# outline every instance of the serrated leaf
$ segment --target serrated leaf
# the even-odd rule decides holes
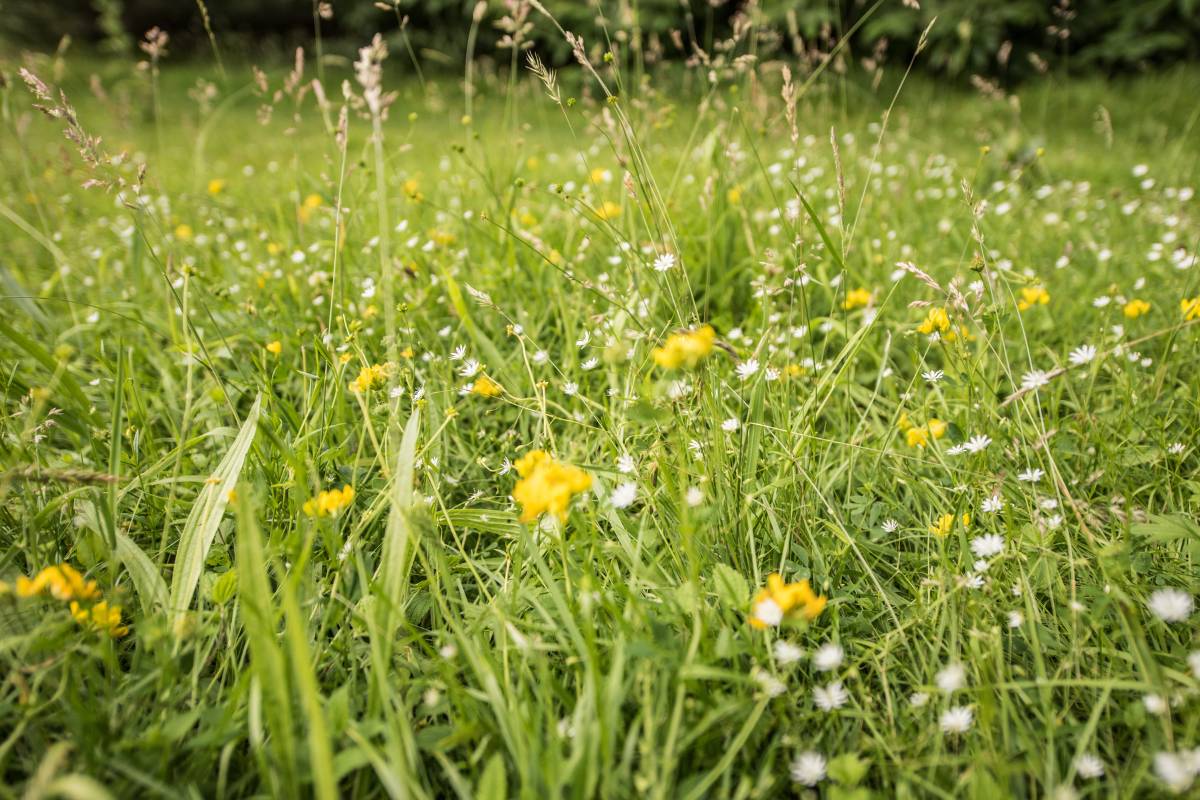
[[[724,564],[717,564],[713,573],[713,586],[718,598],[725,607],[734,611],[744,611],[750,599],[750,589],[747,580],[736,570]]]

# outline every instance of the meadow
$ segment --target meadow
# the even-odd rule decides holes
[[[778,63],[642,64],[606,56],[552,70],[522,56],[471,64],[459,75],[418,74],[403,48],[257,68],[239,59],[176,61],[150,40],[141,65],[68,53],[7,60],[0,97],[0,348],[5,400],[0,442],[0,797],[775,797],[1147,797],[1188,794],[1200,780],[1199,480],[1200,200],[1199,73],[1191,67],[1111,80],[1052,74],[1017,88],[953,88],[896,69],[878,81],[856,69],[787,75]]]

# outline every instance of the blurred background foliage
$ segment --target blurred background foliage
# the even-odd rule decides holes
[[[737,53],[753,53],[759,57],[820,57],[848,32],[853,32],[840,58],[861,60],[873,67],[885,63],[907,65],[927,27],[927,46],[917,68],[960,79],[974,76],[1015,80],[1052,68],[1110,72],[1135,71],[1200,57],[1200,0],[678,0],[544,0],[566,29],[580,34],[591,48],[606,43],[642,51],[646,60],[696,58],[695,42],[709,57],[731,49],[728,43],[739,29],[752,32],[740,38]],[[283,59],[294,46],[311,44],[318,26],[325,53],[347,55],[378,30],[398,40],[402,31],[428,68],[460,69],[476,0],[175,0],[0,0],[0,41],[9,46],[52,49],[67,35],[73,45],[133,54],[138,37],[155,25],[171,33],[172,51],[179,56],[209,48],[204,14],[222,49],[255,60]],[[495,24],[504,16],[517,16],[523,4],[533,25],[526,40],[550,63],[562,63],[571,57],[563,38],[547,20],[518,0],[483,0],[486,7],[475,48],[477,58],[495,57],[506,32]]]

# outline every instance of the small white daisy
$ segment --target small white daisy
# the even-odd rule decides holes
[[[632,456],[625,454],[619,457],[617,461],[617,470],[623,474],[631,474],[635,472],[636,468],[636,463]]]
[[[744,381],[748,379],[758,372],[760,365],[756,359],[751,358],[737,365],[736,372],[740,379]]]
[[[777,639],[773,646],[773,652],[776,659],[780,664],[790,664],[795,663],[803,657],[804,653],[802,649],[796,645],[782,639]]]
[[[637,498],[637,485],[633,482],[626,482],[621,484],[613,490],[610,499],[612,506],[617,509],[621,509],[626,508],[634,503]]]
[[[935,677],[935,682],[940,690],[945,693],[949,694],[961,688],[965,684],[966,676],[966,671],[962,664],[958,663],[952,663],[938,672]]]
[[[997,555],[1003,550],[1004,544],[1004,540],[1002,536],[998,534],[989,534],[976,537],[971,541],[970,546],[973,553],[980,558],[989,558]]]
[[[1198,765],[1195,751],[1180,753],[1172,753],[1163,751],[1155,754],[1153,761],[1155,775],[1172,791],[1179,794],[1187,790],[1195,780]]]
[[[848,701],[848,695],[841,682],[833,682],[825,687],[818,687],[814,689],[814,702],[819,709],[825,712],[829,712],[842,707]]]
[[[948,709],[942,713],[939,719],[939,724],[942,731],[949,734],[961,734],[966,732],[971,728],[973,721],[973,711],[967,706],[957,706]]]
[[[1021,381],[1021,389],[1027,391],[1034,391],[1047,385],[1050,380],[1050,374],[1043,370],[1033,370],[1023,375]]]
[[[783,609],[773,600],[768,598],[759,602],[754,606],[753,613],[753,617],[759,622],[768,627],[773,627],[777,626],[782,622],[783,616]]]
[[[889,518],[882,523],[882,530],[885,532],[890,534],[895,532],[898,528],[899,524],[896,520]]]
[[[981,510],[985,513],[997,513],[1003,509],[1003,502],[998,495],[993,495],[983,500],[981,504]]]
[[[920,708],[925,706],[928,702],[930,698],[929,694],[924,692],[916,692],[910,695],[909,700],[910,705],[915,708]]]
[[[458,371],[461,376],[470,378],[479,372],[481,365],[476,359],[467,359],[463,364]]]
[[[825,778],[826,772],[826,760],[824,756],[816,752],[809,751],[800,754],[793,760],[790,766],[790,774],[793,781],[802,785],[810,787],[815,786]]]
[[[1161,715],[1167,712],[1168,708],[1168,704],[1166,699],[1160,695],[1153,693],[1148,693],[1143,696],[1142,701],[1147,712],[1154,715]]]
[[[665,272],[670,270],[676,265],[676,258],[674,254],[668,252],[660,255],[656,258],[653,264],[655,270],[659,272]]]
[[[1017,477],[1019,481],[1031,483],[1035,483],[1041,480],[1045,473],[1041,468],[1029,468],[1024,471],[1019,473]]]
[[[721,428],[727,432],[734,432],[738,430],[741,424],[739,419],[735,417],[731,417],[722,422]]]
[[[685,501],[689,507],[697,507],[703,503],[704,497],[702,490],[695,486],[693,486],[688,488],[685,494]]]
[[[930,370],[922,373],[922,376],[924,380],[931,384],[936,384],[944,378],[944,370]]]
[[[1011,628],[1020,628],[1024,623],[1024,618],[1023,613],[1017,610],[1013,610],[1008,613],[1008,626]]]
[[[838,668],[842,664],[844,657],[844,651],[842,647],[835,643],[825,643],[815,652],[812,659],[813,665],[818,671],[825,672],[831,671]]]
[[[1181,442],[1174,442],[1167,447],[1167,452],[1173,455],[1178,455],[1183,453],[1185,449],[1185,445]]]
[[[1098,350],[1093,345],[1083,345],[1071,351],[1068,357],[1069,361],[1072,365],[1079,366],[1089,363],[1095,359]]]
[[[1081,778],[1088,779],[1094,779],[1104,776],[1105,769],[1103,761],[1095,755],[1090,753],[1083,753],[1075,759],[1074,764],[1077,773]]]
[[[1193,610],[1193,599],[1187,592],[1173,588],[1166,588],[1155,591],[1151,596],[1148,605],[1151,611],[1161,620],[1170,623],[1185,621],[1191,614]]]
[[[992,439],[988,436],[984,434],[972,436],[965,444],[965,449],[974,454],[987,448],[992,443]]]

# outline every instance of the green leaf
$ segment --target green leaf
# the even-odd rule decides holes
[[[713,585],[718,598],[725,607],[731,610],[740,612],[745,610],[750,599],[750,589],[747,580],[736,570],[724,564],[717,564],[713,573]]]
[[[475,797],[479,800],[506,800],[507,794],[507,783],[505,765],[502,757],[498,752],[489,759],[480,778],[476,788]]]
[[[230,494],[235,487],[255,435],[262,399],[259,394],[230,449],[197,497],[181,534],[172,580],[169,605],[178,620],[189,609],[214,538],[229,500]]]
[[[845,753],[829,761],[827,771],[830,778],[845,787],[853,787],[859,784],[870,766],[854,753]]]
[[[405,427],[400,446],[391,493],[391,505],[384,539],[382,560],[379,570],[385,602],[378,605],[380,634],[389,642],[403,606],[416,547],[416,528],[409,519],[413,506],[415,455],[419,429],[419,409],[414,409]]]
[[[236,593],[238,582],[238,576],[236,568],[231,568],[219,576],[214,582],[211,588],[210,596],[213,603],[219,605],[223,605],[232,600]]]
[[[123,532],[118,530],[116,536],[116,556],[124,565],[132,581],[144,613],[151,613],[166,606],[168,601],[168,592],[166,584],[159,570],[143,550]]]

